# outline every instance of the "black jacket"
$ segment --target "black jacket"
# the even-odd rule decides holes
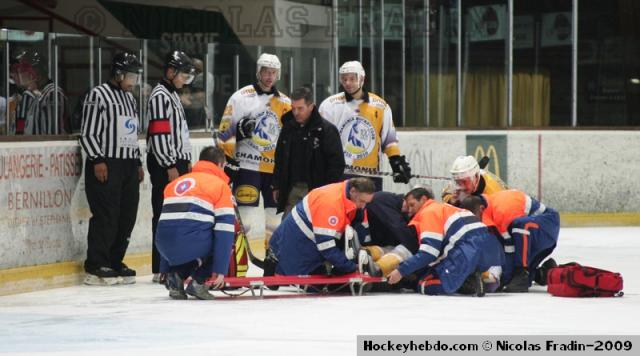
[[[366,245],[395,246],[402,243],[408,250],[415,254],[419,246],[415,228],[407,225],[409,218],[401,212],[403,201],[403,195],[389,192],[376,192],[372,201],[366,205],[367,214],[372,242]]]
[[[342,180],[345,166],[343,150],[339,133],[336,127],[322,117],[315,106],[307,124],[306,139],[301,147],[292,147],[291,137],[298,124],[296,123],[291,110],[282,117],[283,126],[278,139],[275,154],[275,164],[273,176],[273,188],[279,190],[278,212],[283,211],[292,185],[289,179],[291,169],[307,169],[310,174],[309,188],[312,189]],[[307,164],[305,167],[290,167],[290,157],[292,150],[304,150]]]

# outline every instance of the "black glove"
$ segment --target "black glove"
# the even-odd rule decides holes
[[[229,177],[231,182],[235,182],[238,176],[239,170],[240,169],[239,162],[235,160],[235,159],[228,156],[226,156],[226,163],[224,167],[224,171],[227,176]]]
[[[393,181],[396,183],[409,183],[411,176],[411,169],[409,165],[406,161],[404,156],[397,155],[395,156],[389,157],[389,162],[393,171]]]
[[[237,142],[247,138],[251,138],[256,125],[256,120],[250,117],[244,117],[238,122],[236,130],[236,134]]]

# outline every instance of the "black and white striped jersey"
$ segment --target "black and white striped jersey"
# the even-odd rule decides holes
[[[99,161],[105,158],[128,159],[140,159],[140,153],[138,142],[139,116],[136,102],[132,94],[124,91],[108,82],[96,87],[90,91],[85,100],[83,107],[80,144],[90,160]]]
[[[148,103],[148,111],[149,122],[147,136],[147,141],[148,151],[153,154],[160,166],[168,168],[175,166],[177,160],[191,160],[191,153],[192,149],[189,138],[189,131],[184,110],[175,87],[165,81],[161,81],[152,91]]]
[[[29,90],[25,90],[22,94],[17,108],[16,117],[16,135],[34,135],[39,131],[38,108],[38,98],[37,94]]]
[[[50,135],[62,134],[71,132],[68,122],[66,106],[67,100],[66,96],[63,90],[52,82],[48,82],[41,91],[38,103],[38,114],[39,128],[37,134]],[[57,124],[56,121],[56,109],[57,111]]]

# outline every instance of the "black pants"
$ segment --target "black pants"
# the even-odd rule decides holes
[[[92,216],[89,222],[87,257],[84,266],[86,271],[91,271],[101,267],[108,267],[118,270],[122,268],[122,262],[129,244],[130,236],[135,224],[139,199],[138,160],[131,159],[107,159],[108,178],[105,183],[99,182],[95,176],[93,162],[86,160],[85,165],[85,190]]]
[[[157,249],[155,237],[158,221],[162,211],[164,196],[164,190],[167,184],[169,183],[168,178],[167,168],[159,165],[154,155],[150,153],[147,156],[147,166],[149,173],[152,186],[152,207],[153,211],[152,228],[152,273],[159,273],[160,259],[160,255]],[[189,161],[185,160],[178,160],[176,163],[176,168],[180,176],[189,172]]]

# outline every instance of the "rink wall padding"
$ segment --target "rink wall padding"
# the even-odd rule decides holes
[[[640,201],[637,196],[640,167],[636,160],[640,149],[640,131],[573,131],[429,131],[407,130],[398,133],[401,151],[410,163],[414,174],[430,176],[447,176],[451,163],[458,155],[471,154],[478,156],[487,155],[491,158],[488,169],[497,174],[511,186],[523,190],[561,212],[562,226],[585,226],[640,225]],[[81,264],[86,255],[86,236],[90,214],[84,190],[83,159],[77,140],[37,142],[0,142],[0,295],[78,283],[82,278]],[[151,242],[151,188],[147,174],[141,188],[138,216],[128,251],[141,275],[149,272],[147,265]],[[262,256],[264,230],[259,221],[263,219],[262,209],[258,209],[255,215],[243,218],[252,244]],[[384,177],[384,189],[402,193],[415,184],[430,185],[438,196],[447,181],[412,180],[411,185],[394,184],[389,177]],[[212,143],[210,138],[197,138],[192,140],[195,158],[201,148]],[[388,162],[383,158],[382,169],[390,172]],[[145,151],[145,142],[140,140],[141,147]]]

